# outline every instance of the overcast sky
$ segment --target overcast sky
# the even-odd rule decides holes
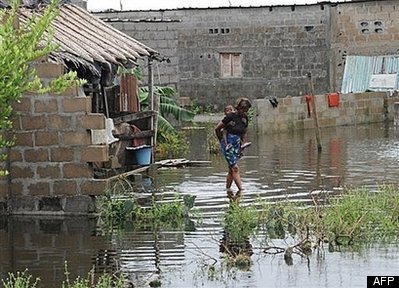
[[[121,10],[121,5],[124,10],[154,10],[163,9],[186,8],[220,7],[223,6],[259,6],[301,4],[311,4],[321,2],[324,0],[87,0],[88,10],[94,11],[97,10],[103,10],[110,9]],[[344,2],[350,0],[331,0],[331,2]]]

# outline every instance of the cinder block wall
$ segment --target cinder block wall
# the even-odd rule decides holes
[[[363,124],[377,122],[381,122],[386,120],[393,121],[395,113],[394,103],[399,100],[399,96],[396,92],[391,98],[388,93],[382,92],[365,92],[367,93],[349,94],[339,94],[339,107],[329,107],[328,94],[320,95],[315,95],[319,126],[324,127]],[[301,129],[311,129],[315,128],[314,120],[310,103],[309,102],[311,114],[309,118],[306,100],[305,96],[291,97],[279,98],[279,103],[276,109],[273,107],[268,99],[257,99],[254,103],[256,111],[255,123],[258,132],[263,134],[290,131]]]
[[[92,162],[108,161],[108,145],[91,145],[91,129],[105,129],[105,116],[101,114],[91,113],[91,98],[85,96],[79,87],[68,90],[61,94],[50,94],[40,95],[34,94],[24,95],[20,103],[15,103],[14,108],[16,114],[13,120],[14,126],[15,146],[10,149],[8,158],[9,174],[7,179],[0,179],[0,214],[10,213],[15,214],[85,214],[95,212],[95,196],[101,194],[107,186],[107,180],[94,179]],[[37,69],[39,77],[45,82],[65,73],[62,65],[47,63],[39,63]]]

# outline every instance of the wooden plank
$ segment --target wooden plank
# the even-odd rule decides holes
[[[147,131],[142,131],[133,133],[132,135],[124,136],[114,135],[114,137],[115,137],[122,141],[126,140],[130,140],[138,138],[145,138],[150,137],[154,135],[153,131],[149,130],[145,130]]]
[[[143,112],[131,113],[133,114],[128,114],[114,118],[114,124],[118,124],[123,122],[127,122],[127,123],[138,120],[151,117],[156,114],[155,113],[154,111],[141,111]]]

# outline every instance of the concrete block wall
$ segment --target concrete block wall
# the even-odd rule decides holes
[[[94,179],[93,168],[93,162],[108,161],[108,145],[92,145],[90,129],[105,129],[105,116],[101,114],[91,113],[91,98],[83,95],[78,87],[69,89],[63,93],[39,95],[35,94],[24,95],[19,103],[15,103],[14,107],[15,115],[13,119],[13,134],[16,144],[10,149],[8,157],[9,174],[7,179],[2,179],[0,184],[0,213],[23,214],[85,214],[95,212],[95,196],[100,195],[108,185],[107,180]],[[38,74],[41,79],[48,81],[64,73],[62,65],[47,63],[41,63],[37,68]]]
[[[121,20],[109,22],[114,27],[157,50],[171,59],[171,63],[161,62],[154,71],[163,84],[168,84],[168,77],[172,86],[177,88],[180,97],[188,97],[192,102],[221,111],[226,104],[233,102],[239,95],[255,99],[271,96],[281,97],[303,95],[308,92],[306,73],[311,72],[315,79],[314,93],[321,94],[341,90],[346,55],[396,55],[399,42],[399,25],[395,19],[399,19],[399,2],[395,0],[348,1],[336,3],[323,2],[307,5],[268,6],[252,7],[229,7],[202,9],[184,9],[149,11],[108,11],[95,14],[101,18],[116,19]],[[220,53],[224,52],[241,53],[243,76],[234,78],[220,78]],[[229,28],[229,33],[209,33],[210,30],[221,29]],[[362,26],[367,24],[368,31]]]
[[[397,127],[399,127],[399,102],[395,102],[393,106],[394,112],[394,125]]]
[[[399,27],[397,21],[392,19],[398,19],[399,15],[399,2],[395,0],[370,1],[365,1],[347,2],[331,7],[331,56],[332,70],[335,74],[335,83],[331,90],[335,91],[339,91],[342,80],[345,64],[345,59],[346,55],[359,55],[366,56],[389,55],[397,55],[399,42]]]
[[[307,89],[306,73],[310,71],[315,79],[315,91],[328,91],[330,82],[329,69],[328,41],[327,37],[329,28],[329,5],[317,5],[299,6],[260,7],[242,7],[199,9],[186,9],[151,11],[132,11],[95,13],[101,18],[122,20],[107,23],[153,48],[170,59],[171,63],[161,62],[154,69],[154,84],[160,74],[161,84],[168,84],[168,78],[173,79],[172,86],[176,86],[179,96],[189,98],[192,102],[221,111],[225,105],[244,95],[252,99],[278,95],[301,95],[306,93]],[[242,77],[221,78],[220,53],[237,53],[241,54]],[[215,30],[219,33],[210,33]]]
[[[329,107],[328,94],[318,95],[315,96],[319,125],[321,127],[328,127],[371,123],[394,119],[395,111],[396,107],[394,103],[399,100],[399,96],[397,93],[390,97],[388,93],[380,92],[365,92],[367,93],[347,94],[339,94],[340,101],[338,107]],[[268,99],[258,99],[254,101],[256,112],[255,122],[258,133],[264,134],[291,131],[299,129],[313,129],[315,126],[311,106],[310,107],[311,114],[309,118],[305,96],[279,98],[279,103],[277,109],[273,107]]]

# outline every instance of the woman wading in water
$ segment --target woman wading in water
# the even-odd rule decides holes
[[[252,105],[248,98],[237,98],[235,108],[236,112],[227,114],[217,125],[215,128],[216,135],[220,142],[223,154],[228,164],[228,173],[226,177],[226,190],[229,197],[233,197],[233,192],[231,188],[233,182],[234,182],[238,190],[235,197],[239,197],[243,191],[238,162],[241,156],[242,149],[241,147],[242,139],[245,144],[247,138],[248,118],[247,113]],[[227,132],[226,139],[227,145],[223,139],[223,132],[224,128]]]

